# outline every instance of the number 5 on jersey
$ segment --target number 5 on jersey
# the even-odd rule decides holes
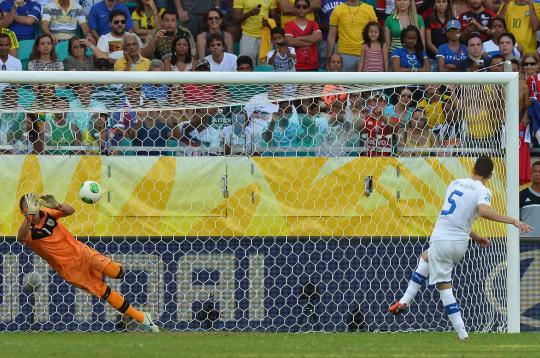
[[[450,205],[450,208],[447,210],[443,210],[441,211],[441,215],[447,215],[452,214],[455,210],[457,205],[454,199],[453,198],[454,195],[456,195],[460,197],[463,196],[464,193],[460,191],[456,190],[454,190],[450,195],[447,200]]]

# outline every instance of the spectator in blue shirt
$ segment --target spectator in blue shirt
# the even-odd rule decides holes
[[[439,64],[439,71],[444,72],[455,71],[457,63],[467,58],[468,54],[467,47],[460,42],[460,37],[461,23],[456,19],[451,19],[446,25],[448,43],[441,45],[436,56]]]
[[[424,49],[419,29],[415,25],[410,25],[401,31],[401,43],[403,47],[395,49],[392,53],[391,60],[392,71],[397,72],[430,72],[430,65],[428,57]]]
[[[22,1],[6,0],[0,4],[0,9],[4,14],[4,26],[7,27],[16,34],[18,40],[34,40],[36,37],[36,29],[35,24],[41,20],[41,8],[40,4],[31,0]]]
[[[92,6],[88,19],[88,24],[94,37],[97,39],[101,36],[111,32],[110,20],[109,17],[112,11],[117,10],[121,10],[125,12],[126,16],[126,31],[129,31],[133,29],[133,23],[130,12],[127,6],[117,0],[103,0]]]

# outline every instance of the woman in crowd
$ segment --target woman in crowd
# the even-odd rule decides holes
[[[107,54],[97,48],[92,42],[87,39],[82,39],[74,35],[68,42],[68,51],[69,55],[63,62],[64,66],[64,70],[69,71],[73,70],[78,71],[95,71],[94,62],[95,58],[107,58]],[[89,48],[93,51],[93,56],[88,56],[85,51]]]
[[[392,52],[391,59],[392,70],[395,72],[430,72],[430,63],[420,37],[420,32],[417,27],[410,25],[401,31],[401,42],[403,47],[398,48]]]
[[[423,45],[425,42],[425,33],[424,22],[421,16],[417,14],[415,5],[412,0],[395,0],[395,9],[393,13],[386,18],[384,26],[385,26],[385,38],[387,41],[386,45],[390,54],[396,49],[402,46],[400,42],[402,29],[404,29],[411,25],[415,26],[420,32],[419,40]]]
[[[439,65],[436,56],[440,46],[448,42],[448,39],[446,33],[446,23],[453,18],[452,0],[435,0],[434,8],[433,11],[427,19],[425,24],[426,28],[425,30],[426,38],[426,51],[430,59],[431,65],[431,70],[435,72],[439,70]]]
[[[489,58],[495,54],[499,53],[499,37],[507,32],[506,23],[504,19],[499,17],[493,17],[488,24],[488,28],[490,29],[491,33],[492,39],[483,43],[483,51],[487,56]],[[519,58],[519,51],[516,45],[514,48],[514,57]]]
[[[149,32],[154,29],[159,29],[161,26],[161,16],[165,9],[158,9],[154,1],[155,0],[137,0],[135,9],[132,14],[133,26],[133,31],[144,41]]]
[[[467,58],[468,54],[467,47],[460,42],[460,34],[461,24],[456,18],[451,20],[446,23],[446,35],[448,39],[447,43],[440,46],[437,53],[436,57],[438,61],[438,67],[440,72],[452,72],[456,70],[456,64],[461,61]]]
[[[208,11],[205,17],[205,31],[199,34],[196,39],[197,48],[197,52],[198,58],[204,58],[210,54],[209,49],[207,45],[208,37],[212,34],[220,34],[222,38],[224,38],[225,51],[229,53],[234,53],[233,47],[234,43],[232,35],[230,33],[223,30],[223,13],[217,7]]]
[[[384,33],[383,29],[378,23],[373,21],[368,23],[364,28],[363,33],[364,44],[362,48],[362,52],[363,56],[361,56],[358,66],[358,72],[388,72],[388,54],[386,51]]]
[[[191,54],[191,47],[190,43],[188,39],[182,36],[177,36],[173,41],[171,45],[171,54],[172,54],[170,58],[165,59],[164,66],[166,71],[191,71],[194,67],[194,60]]]
[[[64,66],[62,62],[58,60],[57,55],[54,49],[54,42],[52,37],[48,34],[43,34],[38,37],[34,43],[30,56],[30,60],[28,64],[28,71],[64,71]]]
[[[307,19],[306,16],[310,7],[310,0],[295,0],[294,5],[297,11],[297,15],[295,19],[287,23],[284,28],[286,38],[288,45],[295,48],[296,56],[296,71],[317,71],[319,67],[318,50],[317,43],[322,40],[322,34],[316,21]]]

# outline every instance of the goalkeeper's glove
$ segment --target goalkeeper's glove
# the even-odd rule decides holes
[[[42,206],[53,209],[58,209],[59,205],[59,204],[53,195],[44,195],[40,197],[40,201]]]
[[[31,219],[34,215],[38,215],[39,213],[40,208],[40,204],[35,193],[29,193],[25,195],[25,199],[27,206],[27,214],[29,219]]]

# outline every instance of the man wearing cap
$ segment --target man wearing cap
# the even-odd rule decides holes
[[[462,26],[462,34],[464,39],[468,39],[473,32],[477,32],[481,34],[482,42],[489,40],[491,35],[488,25],[491,19],[497,16],[494,12],[484,7],[484,0],[467,0],[470,10],[460,15],[459,19]]]
[[[438,63],[440,72],[452,72],[456,70],[456,64],[461,61],[466,59],[468,54],[467,47],[460,42],[460,35],[461,25],[459,21],[455,19],[453,19],[447,22],[446,26],[448,42],[440,46],[436,56]]]

